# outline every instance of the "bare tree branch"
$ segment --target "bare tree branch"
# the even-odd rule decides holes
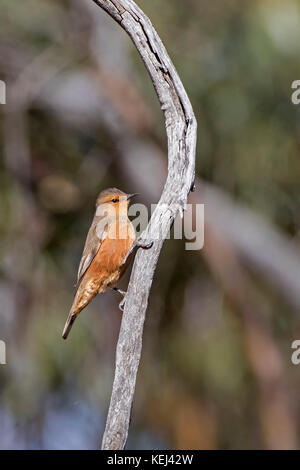
[[[168,174],[162,195],[145,233],[145,238],[150,240],[159,233],[159,239],[155,241],[151,250],[139,250],[136,256],[125,300],[125,305],[116,354],[116,369],[106,427],[102,443],[102,449],[123,449],[127,439],[130,416],[134,393],[137,373],[141,353],[143,329],[149,294],[155,269],[163,243],[178,212],[182,213],[189,193],[194,181],[195,156],[197,125],[190,102],[178,75],[159,37],[148,18],[132,0],[92,0],[116,20],[130,36],[143,60],[151,78],[165,116],[168,144]]]

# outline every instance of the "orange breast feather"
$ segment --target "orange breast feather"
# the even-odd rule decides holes
[[[134,241],[131,237],[125,239],[121,239],[115,238],[116,239],[107,238],[103,241],[99,250],[86,273],[87,278],[93,278],[96,284],[98,284],[99,292],[103,292],[108,287],[113,287],[118,281],[123,274],[128,264],[129,263],[124,264],[124,260]]]

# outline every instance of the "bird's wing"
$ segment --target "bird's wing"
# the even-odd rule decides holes
[[[103,216],[99,216],[95,215],[91,226],[87,236],[84,248],[79,267],[78,271],[77,280],[77,287],[78,287],[83,277],[97,253],[104,239],[106,238],[108,230],[108,224],[107,217]]]

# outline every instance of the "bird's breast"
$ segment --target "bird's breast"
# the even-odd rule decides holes
[[[107,287],[111,287],[116,284],[124,272],[127,266],[124,262],[128,253],[134,242],[135,238],[135,234],[134,229],[130,221],[127,219],[127,227],[123,227],[116,223],[114,227],[112,223],[108,230],[107,236],[103,241],[100,248],[88,270],[88,276],[93,278],[99,286],[99,292],[104,291]]]

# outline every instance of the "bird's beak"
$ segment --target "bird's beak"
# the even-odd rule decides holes
[[[139,193],[134,193],[130,194],[127,194],[127,195],[126,199],[129,200],[133,197],[139,195]]]

